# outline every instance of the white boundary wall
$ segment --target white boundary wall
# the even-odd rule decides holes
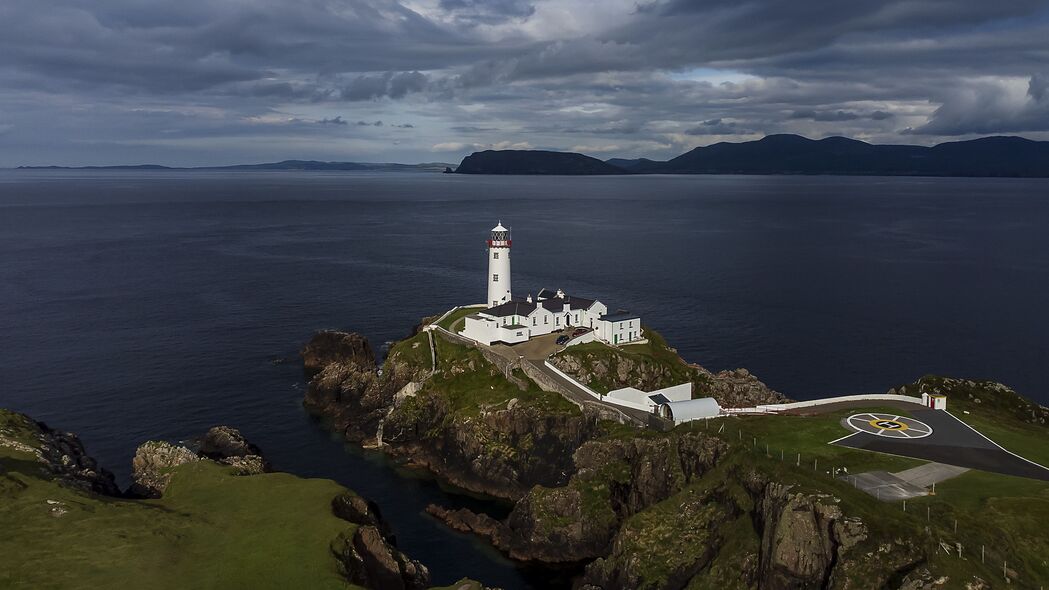
[[[797,409],[845,402],[860,401],[886,401],[912,403],[923,407],[921,398],[892,394],[859,394],[857,395],[849,395],[790,403],[760,405],[750,408],[727,408],[723,410],[728,413],[739,414],[762,413],[775,413]]]

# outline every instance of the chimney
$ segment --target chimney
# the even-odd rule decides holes
[[[528,294],[526,298],[526,302],[529,303],[533,303],[533,299],[531,294]]]

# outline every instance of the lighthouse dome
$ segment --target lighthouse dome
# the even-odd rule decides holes
[[[495,228],[494,226],[494,228],[490,231],[508,231],[508,229],[503,226],[502,225],[500,220]]]

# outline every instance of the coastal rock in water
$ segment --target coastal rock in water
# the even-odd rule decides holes
[[[138,447],[132,462],[132,475],[133,483],[129,490],[129,495],[145,498],[159,498],[170,481],[174,467],[202,460],[194,452],[183,446],[161,441],[147,441]]]
[[[353,584],[369,588],[396,590],[420,590],[429,587],[429,571],[420,562],[410,559],[386,541],[378,528],[370,525],[361,525],[350,535],[340,535],[332,545],[332,551],[342,566],[344,577]]]
[[[375,356],[366,338],[358,334],[334,331],[323,331],[315,334],[308,344],[303,348],[300,354],[308,377],[315,375],[331,364],[344,364],[375,365]]]
[[[350,492],[345,492],[335,497],[332,502],[332,509],[334,514],[341,519],[358,524],[369,525],[378,528],[385,538],[392,539],[388,525],[382,518],[378,505],[369,500]]]
[[[269,464],[265,459],[260,448],[247,440],[238,429],[227,426],[217,426],[210,429],[199,441],[198,454],[209,459],[234,467],[239,475],[251,475],[265,472],[270,470]]]
[[[302,350],[305,372],[309,381],[304,403],[308,410],[330,419],[333,427],[342,433],[350,441],[361,442],[375,438],[379,424],[386,415],[398,391],[416,378],[421,368],[409,366],[394,359],[388,359],[383,374],[379,374],[371,348],[366,338],[358,334],[339,332],[318,332]]]
[[[43,464],[50,474],[68,487],[110,496],[120,496],[120,491],[112,473],[100,467],[95,459],[87,454],[82,443],[75,434],[51,429],[45,423],[35,421],[25,415],[0,409],[0,446],[30,453],[38,461]]]
[[[210,428],[200,441],[198,452],[202,455],[213,460],[219,460],[234,457],[244,457],[250,455],[262,455],[261,450],[255,445],[247,441],[238,429],[227,426],[217,426]]]

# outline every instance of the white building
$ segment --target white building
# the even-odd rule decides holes
[[[534,336],[539,336],[568,328],[582,328],[593,332],[596,339],[615,345],[635,342],[642,339],[640,315],[623,312],[609,314],[606,305],[594,299],[572,296],[560,291],[540,290],[536,297],[514,298],[511,289],[510,264],[511,237],[510,230],[502,226],[500,222],[491,232],[488,247],[488,308],[466,317],[461,335],[484,344],[500,342],[510,344],[523,342]]]
[[[673,421],[675,425],[696,420],[714,418],[721,415],[721,407],[714,398],[700,398],[676,401],[671,400],[658,406],[659,413],[662,417]]]

